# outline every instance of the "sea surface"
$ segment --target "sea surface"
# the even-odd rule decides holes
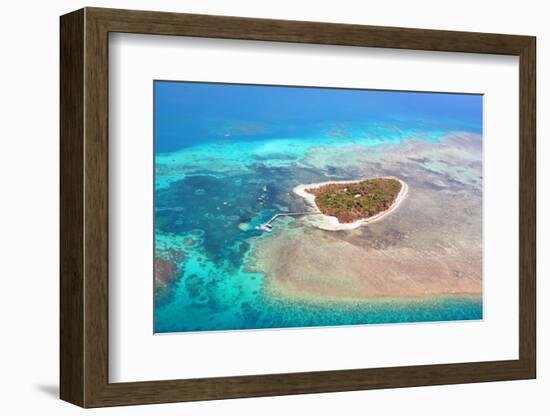
[[[469,295],[449,295],[403,298],[353,299],[316,298],[309,299],[278,295],[266,290],[266,274],[253,267],[258,242],[274,235],[254,229],[277,213],[302,211],[307,208],[302,200],[291,192],[297,184],[336,180],[356,179],[361,168],[337,163],[318,165],[308,162],[308,154],[324,155],[332,161],[341,152],[343,156],[352,147],[366,152],[392,144],[392,149],[412,142],[437,143],[444,137],[455,132],[481,135],[482,96],[475,95],[441,94],[314,88],[279,87],[157,81],[155,85],[155,255],[172,264],[171,277],[155,295],[154,326],[155,333],[419,322],[482,319],[482,297]],[[284,233],[288,228],[309,227],[300,220],[287,217],[274,222],[274,233]]]

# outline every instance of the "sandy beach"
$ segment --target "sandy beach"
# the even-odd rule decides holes
[[[333,231],[348,230],[352,230],[357,228],[380,220],[395,211],[406,197],[408,193],[408,186],[405,182],[398,178],[393,176],[385,176],[380,179],[393,179],[399,181],[401,185],[401,189],[394,202],[388,209],[368,218],[361,219],[350,223],[342,223],[335,217],[322,214],[319,210],[315,202],[315,196],[305,190],[310,189],[314,189],[331,184],[341,184],[358,183],[367,179],[352,180],[350,181],[331,181],[309,184],[302,184],[295,187],[293,192],[306,200],[310,206],[319,211],[319,215],[313,216],[308,216],[305,220],[312,225],[324,230]]]

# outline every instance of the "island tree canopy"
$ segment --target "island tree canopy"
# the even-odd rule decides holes
[[[392,205],[400,191],[402,186],[398,180],[391,178],[376,178],[353,183],[354,182],[347,183],[329,184],[314,188],[306,189],[306,192],[315,195],[315,202],[320,211],[324,214],[336,217],[342,223],[350,223],[362,219],[368,218],[388,209]]]

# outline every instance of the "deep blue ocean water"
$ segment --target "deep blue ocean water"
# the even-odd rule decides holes
[[[341,179],[351,178],[350,173],[337,166],[328,166],[327,171],[319,171],[302,162],[309,150],[322,146],[335,150],[350,144],[374,147],[390,142],[399,143],[410,138],[431,141],[451,132],[481,133],[482,96],[476,95],[413,93],[354,90],[252,86],[156,81],[155,89],[155,254],[162,257],[173,250],[184,254],[176,262],[176,279],[169,292],[155,300],[155,332],[169,332],[319,326],[482,319],[482,298],[471,296],[447,296],[409,300],[384,299],[365,302],[307,302],[267,296],[263,290],[263,274],[247,272],[246,265],[258,240],[270,236],[254,229],[276,212],[303,210],[303,202],[286,195],[297,184],[327,180],[327,175]],[[279,230],[292,225],[293,219],[283,219],[276,224]]]
[[[231,84],[216,84],[156,81],[155,86],[155,143],[157,153],[173,152],[186,147],[224,140],[265,140],[289,137],[299,138],[330,134],[331,129],[344,131],[349,128],[353,131],[354,127],[370,126],[375,134],[375,129],[386,126],[389,130],[415,131],[419,133],[461,131],[481,133],[482,117],[482,95],[423,93],[320,88],[299,88],[272,86],[247,86]]]

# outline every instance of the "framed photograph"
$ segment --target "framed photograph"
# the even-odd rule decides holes
[[[91,8],[84,8],[61,17],[61,305],[60,398],[83,407],[92,407],[526,379],[536,377],[535,290],[536,207],[535,148],[535,37]]]

